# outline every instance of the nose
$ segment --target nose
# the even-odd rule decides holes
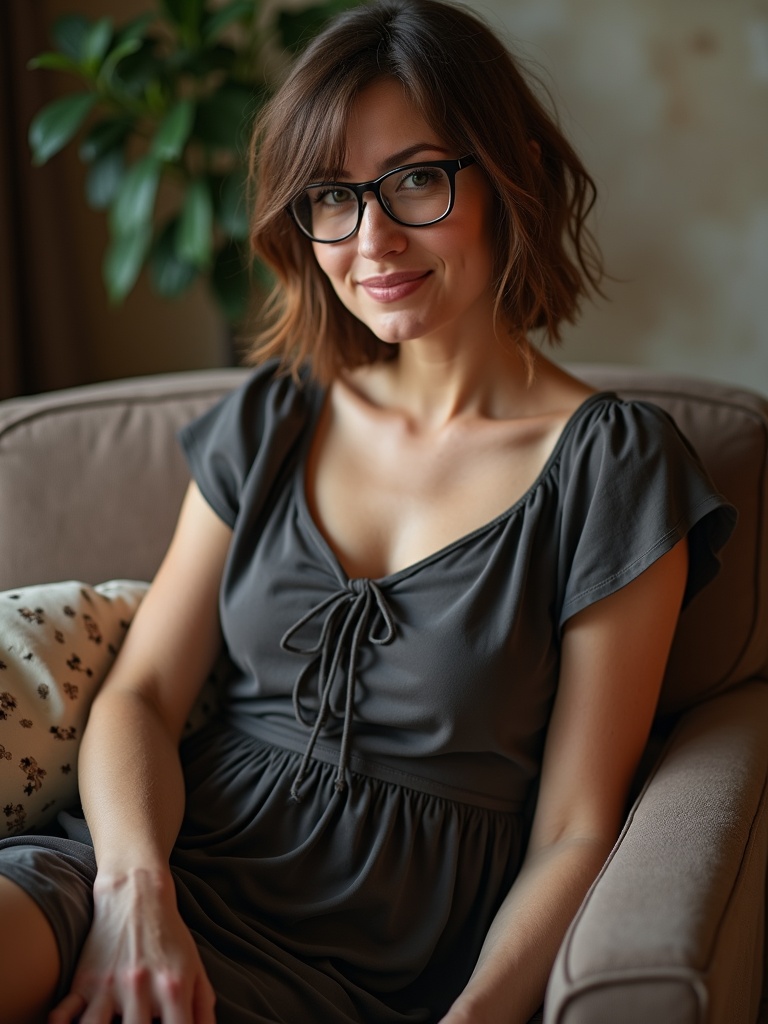
[[[402,226],[393,221],[385,212],[374,194],[370,192],[365,194],[363,212],[357,236],[358,252],[367,259],[378,259],[392,252],[401,252],[407,244],[407,236]]]

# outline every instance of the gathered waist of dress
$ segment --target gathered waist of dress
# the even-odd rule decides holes
[[[354,773],[451,801],[502,813],[519,814],[524,810],[527,787],[522,777],[516,786],[510,778],[512,765],[499,772],[499,759],[479,754],[443,754],[432,757],[411,758],[404,756],[365,752],[355,749],[349,756],[349,769]],[[263,742],[299,754],[305,754],[306,739],[289,720],[248,715],[229,718],[229,724]],[[311,758],[330,765],[338,765],[340,744],[332,736],[323,738],[314,744]],[[497,784],[488,786],[490,780]],[[499,790],[499,782],[505,787]]]

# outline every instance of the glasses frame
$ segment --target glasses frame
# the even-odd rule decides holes
[[[339,181],[319,181],[308,184],[288,206],[287,211],[300,231],[312,241],[321,244],[333,244],[347,240],[356,234],[359,229],[366,205],[363,199],[365,193],[372,192],[385,214],[393,221],[401,226],[417,228],[431,226],[445,219],[452,211],[455,199],[455,176],[461,170],[476,163],[476,156],[469,154],[460,158],[452,160],[430,160],[406,164],[386,172],[376,179],[360,183],[354,183]],[[448,178],[450,194],[447,209],[438,217],[420,224],[410,224],[399,219],[388,207],[381,194],[381,185],[387,178],[405,171],[433,167],[438,168],[445,172]],[[329,188],[334,186],[345,189],[353,193],[357,199],[358,211],[356,222],[353,228],[346,234],[334,239],[320,239],[315,237],[304,227],[294,209],[307,190],[320,187]]]

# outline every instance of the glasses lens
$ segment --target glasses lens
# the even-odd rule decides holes
[[[355,194],[342,186],[336,184],[329,186],[319,186],[307,188],[292,205],[293,214],[304,230],[312,237],[320,241],[331,241],[341,239],[353,231],[357,223],[358,211],[358,203]]]
[[[397,171],[386,177],[381,183],[381,195],[389,210],[398,220],[406,224],[416,226],[427,224],[443,217],[450,208],[451,198],[451,181],[445,171],[438,167],[426,165],[426,166]]]

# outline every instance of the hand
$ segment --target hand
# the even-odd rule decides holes
[[[214,1004],[215,997],[192,936],[179,915],[170,876],[159,882],[146,872],[139,872],[131,876],[106,880],[98,878],[94,891],[94,920],[79,961],[70,992],[49,1016],[49,1024],[110,1024],[115,1016],[125,1024],[149,1024],[155,1018],[166,1024],[215,1024]]]

